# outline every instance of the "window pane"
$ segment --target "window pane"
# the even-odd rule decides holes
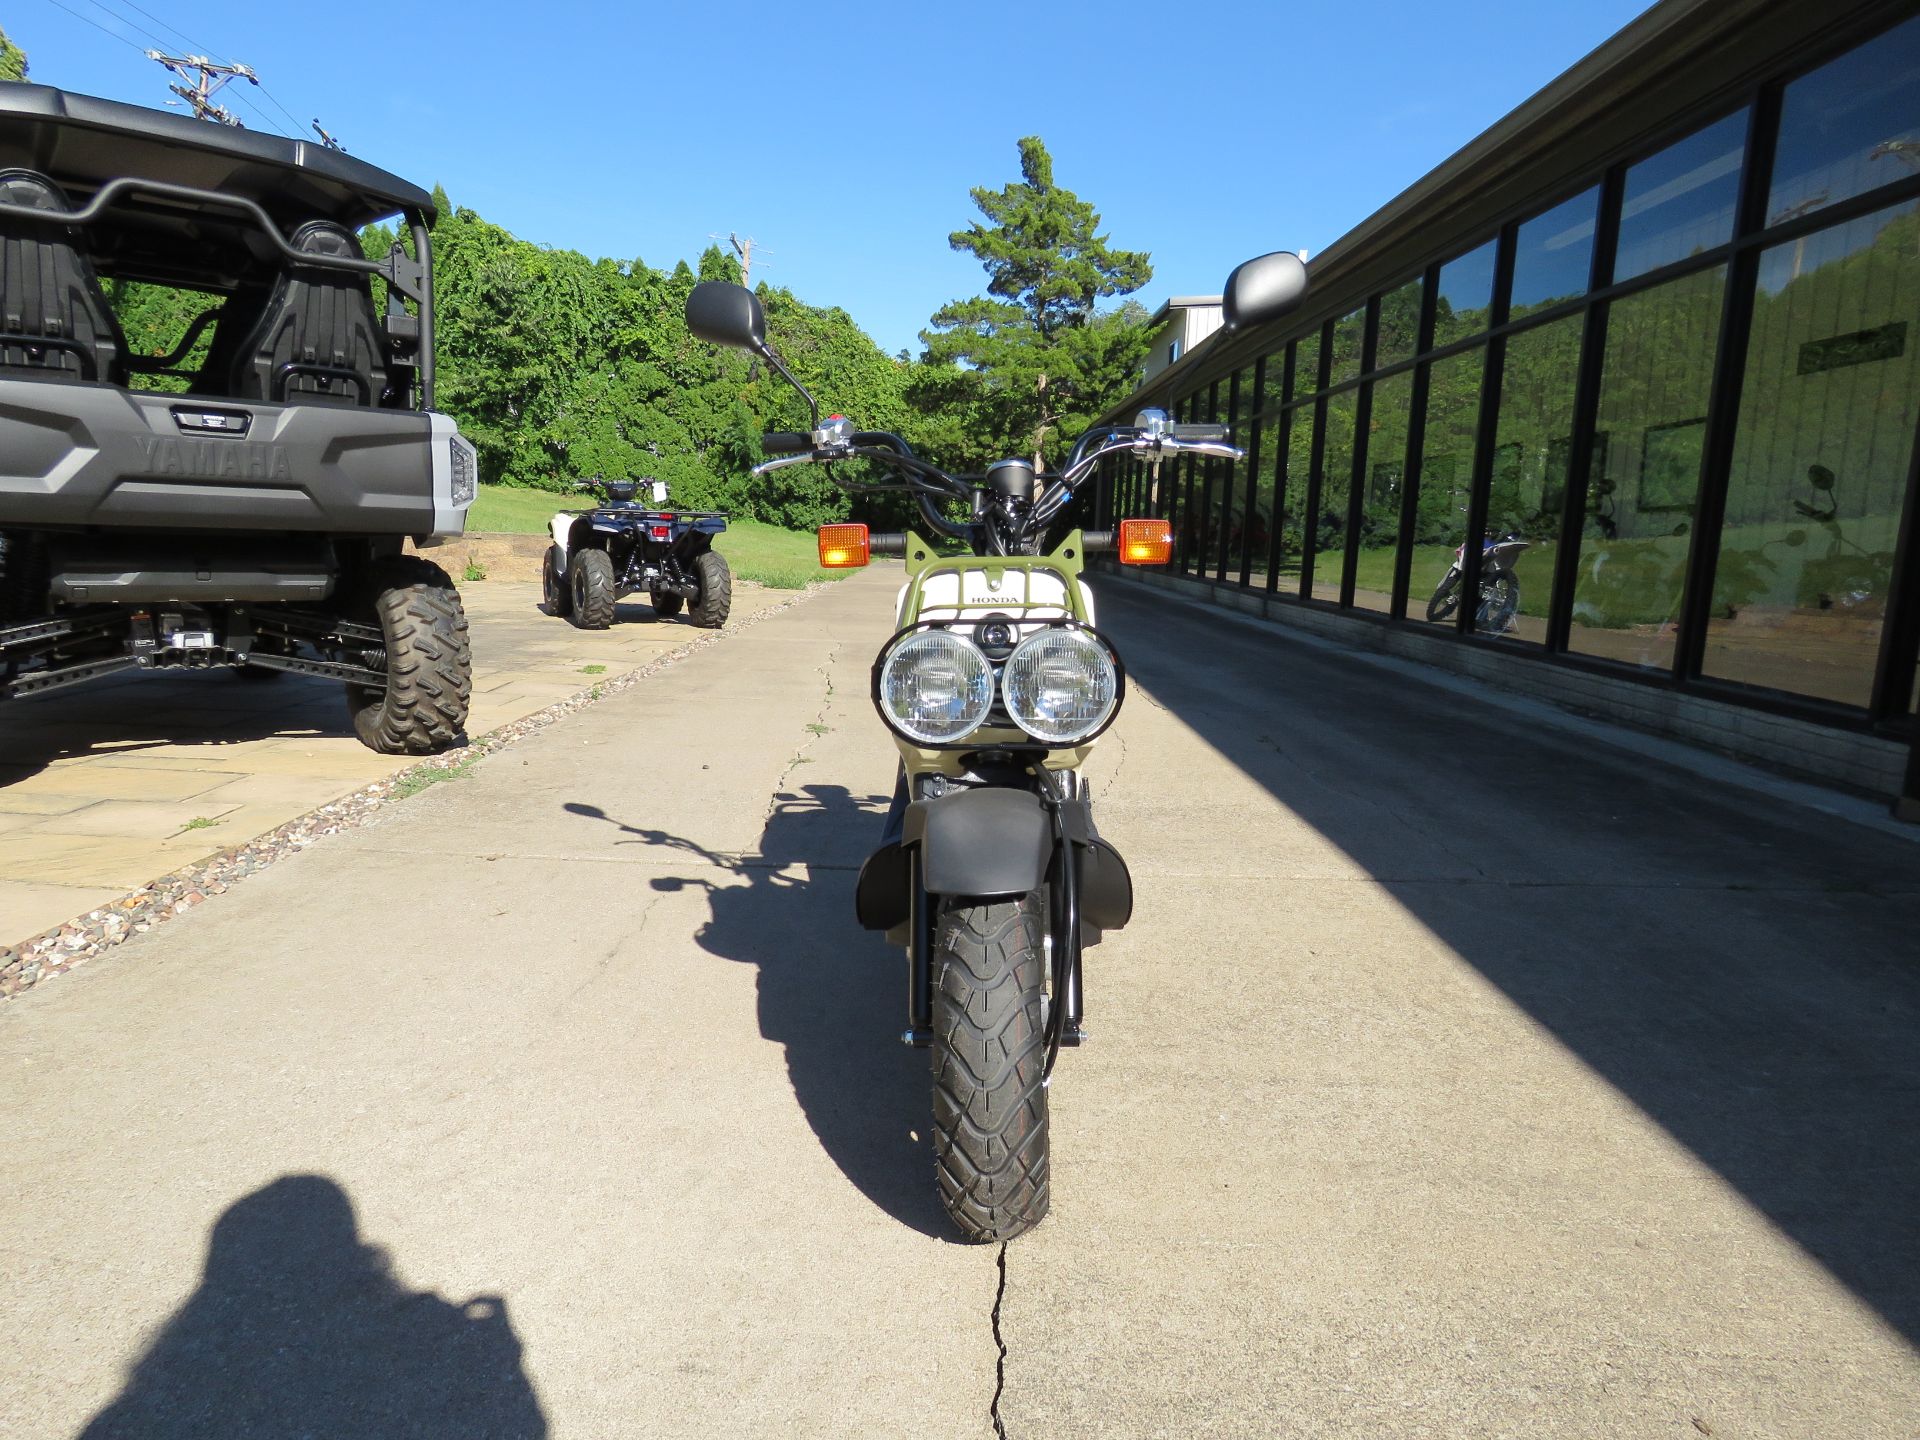
[[[1289,438],[1287,482],[1281,511],[1280,589],[1298,594],[1307,529],[1305,521],[1309,490],[1313,436],[1317,421],[1317,405],[1307,404],[1293,410]]]
[[[1336,320],[1333,328],[1332,363],[1329,385],[1336,385],[1359,375],[1364,335],[1365,307],[1363,306]]]
[[[1257,437],[1258,455],[1250,455],[1248,463],[1254,465],[1255,482],[1252,501],[1246,520],[1248,584],[1258,588],[1267,586],[1277,473],[1284,473],[1287,439],[1285,416],[1274,416],[1261,421]]]
[[[1920,167],[1920,17],[1916,17],[1788,85],[1784,90],[1779,133],[1766,221],[1773,225],[1911,175]]]
[[[1545,307],[1585,293],[1588,288],[1599,191],[1595,188],[1564,202],[1519,227],[1509,317],[1516,320]]]
[[[1542,642],[1554,576],[1561,510],[1571,452],[1572,414],[1584,316],[1577,315],[1510,337],[1507,348],[1487,514],[1488,544],[1482,563],[1481,598],[1474,623],[1476,630]]]
[[[1765,251],[1761,260],[1704,666],[1707,674],[1859,706],[1869,701],[1920,393],[1920,207],[1910,203]]]
[[[1358,607],[1384,612],[1390,609],[1393,575],[1400,529],[1400,513],[1405,475],[1408,418],[1410,412],[1413,377],[1409,371],[1373,384],[1368,444],[1364,464],[1365,479],[1354,602]]]
[[[1732,238],[1740,170],[1744,155],[1749,112],[1743,109],[1630,168],[1626,173],[1614,278],[1624,280],[1724,243]]]
[[[1485,330],[1488,323],[1496,258],[1497,243],[1491,240],[1476,249],[1442,266],[1439,275],[1434,344],[1441,346]]]
[[[1195,461],[1196,549],[1191,555],[1189,568],[1196,574],[1211,574],[1216,567],[1219,532],[1218,501],[1221,465],[1217,459],[1203,458]],[[1201,422],[1216,423],[1222,421],[1230,390],[1230,382],[1217,382],[1209,389],[1200,418]]]
[[[1473,467],[1484,370],[1485,348],[1477,348],[1431,365],[1423,445],[1415,483],[1418,487],[1407,615],[1449,624],[1458,599],[1447,586],[1463,538]]]
[[[1726,270],[1718,266],[1617,302],[1611,307],[1580,559],[1576,576],[1569,649],[1664,670],[1671,666],[1702,460],[1708,402]]]
[[[1381,296],[1376,368],[1388,366],[1411,358],[1416,352],[1423,283],[1421,279],[1417,278]]]
[[[1357,391],[1349,391],[1324,401],[1326,433],[1317,512],[1314,524],[1315,557],[1311,595],[1315,598],[1338,601],[1348,534],[1347,523],[1352,471]]]
[[[1292,398],[1297,399],[1314,394],[1319,390],[1318,369],[1320,346],[1320,333],[1317,329],[1310,335],[1299,339],[1295,346],[1295,362]]]
[[[1218,558],[1219,578],[1238,581],[1244,536],[1248,459],[1219,462],[1219,509],[1221,517],[1221,544]],[[1251,414],[1251,399],[1255,382],[1255,372],[1250,366],[1234,376],[1227,409],[1232,443],[1245,451],[1253,443],[1245,417]]]

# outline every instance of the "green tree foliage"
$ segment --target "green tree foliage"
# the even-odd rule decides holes
[[[0,30],[0,81],[18,82],[26,80],[28,73],[28,60],[26,54],[5,34],[4,30]]]
[[[942,307],[922,336],[926,354],[909,379],[909,397],[924,420],[919,439],[944,462],[975,469],[1005,454],[1059,455],[1094,416],[1135,387],[1149,340],[1144,308],[1133,302],[1102,312],[1099,300],[1130,294],[1152,279],[1150,256],[1112,248],[1093,207],[1054,181],[1052,159],[1039,136],[1020,139],[1021,180],[997,190],[976,187],[971,194],[984,219],[950,235],[950,246],[978,257],[988,274],[988,294]]]

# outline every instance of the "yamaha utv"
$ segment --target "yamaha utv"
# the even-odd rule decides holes
[[[670,618],[688,605],[691,622],[704,628],[722,628],[730,612],[732,577],[725,558],[712,548],[713,537],[727,529],[724,513],[664,509],[668,501],[666,485],[659,480],[585,481],[582,487],[604,494],[607,504],[589,510],[557,512],[550,524],[551,542],[543,564],[543,594],[549,613],[568,618],[580,629],[605,629],[612,623],[618,598],[645,590],[659,619]],[[651,488],[652,509],[636,499],[642,484]]]
[[[319,146],[29,84],[0,85],[0,698],[24,697],[125,669],[224,668],[259,679],[290,672],[342,680],[356,734],[375,751],[418,754],[451,745],[461,734],[472,689],[468,630],[457,592],[443,569],[402,546],[461,533],[477,482],[476,455],[448,417],[435,413],[428,193],[368,164]],[[188,323],[168,354],[132,354],[102,278],[122,297],[164,286]],[[364,259],[357,229],[398,215],[412,246]]]

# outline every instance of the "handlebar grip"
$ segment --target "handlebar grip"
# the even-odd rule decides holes
[[[1167,428],[1167,433],[1173,438],[1187,440],[1208,441],[1212,440],[1223,441],[1228,438],[1229,430],[1226,425],[1202,422],[1171,423]]]
[[[903,533],[883,533],[878,532],[869,534],[869,553],[873,556],[904,556],[907,548],[907,536]]]
[[[805,453],[814,449],[811,434],[799,432],[769,432],[762,435],[761,446],[763,453],[770,455]]]

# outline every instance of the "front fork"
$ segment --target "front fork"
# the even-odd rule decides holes
[[[1078,867],[1073,863],[1074,847],[1089,842],[1084,807],[1070,803],[1081,798],[1078,779],[1041,768],[1036,792],[1053,830],[1053,853],[1046,875],[1048,902],[1046,945],[1053,1002],[1048,1013],[1046,1069],[1049,1075],[1061,1046],[1078,1047],[1087,1037],[1083,1027],[1082,933]],[[920,850],[910,851],[909,905],[908,1027],[902,1036],[903,1042],[921,1048],[931,1045],[933,973],[937,905],[925,886]],[[903,772],[888,825],[889,837],[897,836],[909,793],[907,778]]]

